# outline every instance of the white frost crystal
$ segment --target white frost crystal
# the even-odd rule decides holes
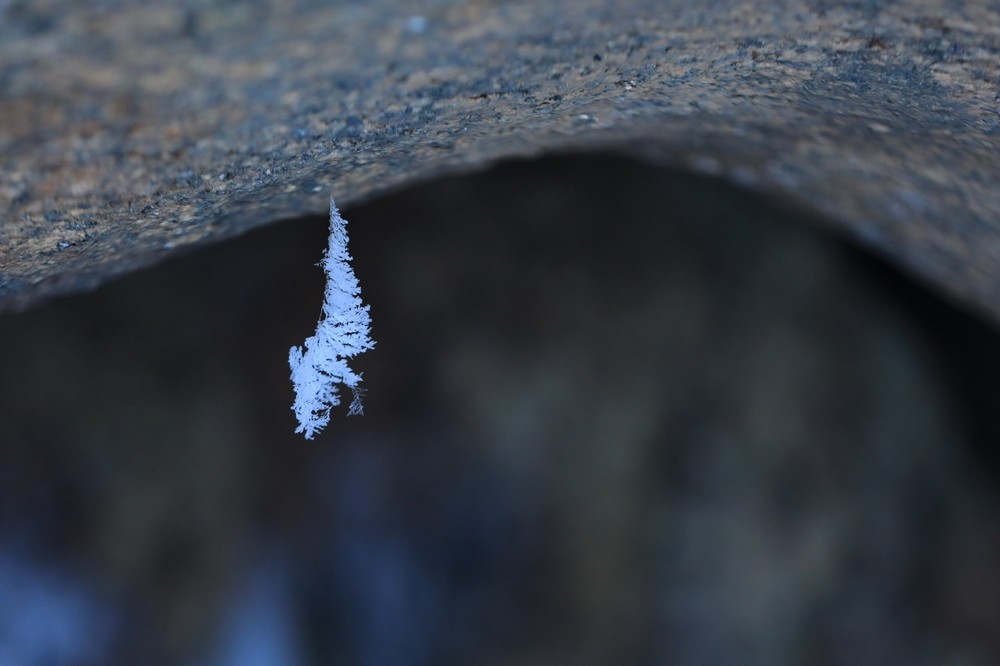
[[[360,298],[360,285],[350,265],[351,257],[347,250],[348,238],[345,222],[331,197],[329,245],[322,263],[327,279],[323,309],[314,335],[306,339],[303,347],[293,346],[288,354],[292,380],[296,394],[293,406],[299,425],[295,432],[303,432],[306,438],[310,439],[328,424],[332,407],[339,404],[337,384],[343,384],[352,390],[353,398],[348,410],[349,416],[363,413],[359,383],[362,377],[347,366],[347,359],[372,348],[375,344],[370,337],[369,306],[363,304]]]

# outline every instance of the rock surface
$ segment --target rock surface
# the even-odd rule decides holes
[[[289,216],[324,211],[330,191],[345,206],[419,179],[475,169],[504,158],[560,151],[618,150],[663,164],[726,178],[819,215],[944,290],[1000,318],[1000,21],[1000,10],[993,2],[779,2],[771,3],[626,0],[417,2],[249,2],[234,4],[45,1],[28,3],[0,2],[0,309],[19,309],[59,294],[82,290],[191,246],[225,238]]]

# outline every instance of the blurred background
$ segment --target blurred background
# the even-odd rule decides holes
[[[311,443],[295,435],[287,350],[313,333],[322,301],[326,216],[282,222],[134,275],[88,294],[0,318],[0,666],[123,664],[247,665],[412,664],[986,665],[1000,663],[1000,463],[1000,341],[996,331],[808,219],[714,180],[657,169],[610,155],[571,155],[501,165],[484,173],[429,182],[341,212],[348,219],[354,265],[372,314],[376,348],[351,364],[364,373],[366,415],[347,419],[342,404],[326,430]]]

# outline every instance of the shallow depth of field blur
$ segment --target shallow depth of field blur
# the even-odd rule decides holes
[[[286,353],[313,332],[322,301],[326,218],[287,221],[27,313],[0,317],[0,666],[131,664],[238,665],[553,664],[775,665],[1000,664],[1000,463],[1000,336],[823,228],[721,183],[605,156],[572,156],[502,165],[484,174],[429,182],[359,207],[342,208],[377,347],[351,364],[364,373],[366,415],[347,418],[342,404],[327,430],[310,443],[295,435]]]

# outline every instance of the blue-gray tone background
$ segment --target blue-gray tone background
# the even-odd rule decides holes
[[[365,416],[348,419],[340,412],[314,443],[295,436],[286,350],[313,330],[322,298],[325,217],[282,223],[46,308],[0,318],[0,666],[79,664],[295,665],[300,664],[990,664],[1000,662],[1000,535],[996,455],[1000,345],[995,333],[808,222],[717,182],[654,169],[608,156],[570,157],[508,164],[484,174],[429,183],[344,212],[377,348],[357,360],[368,390]]]

